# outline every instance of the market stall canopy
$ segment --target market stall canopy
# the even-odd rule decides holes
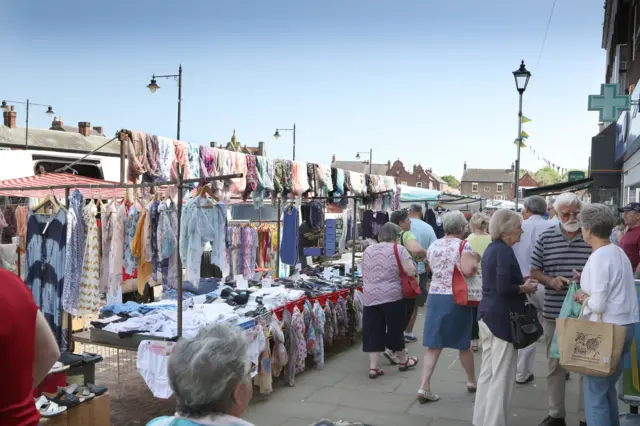
[[[593,177],[589,177],[584,179],[560,183],[539,187],[532,188],[523,190],[524,197],[528,197],[534,195],[546,196],[549,195],[556,195],[565,192],[573,192],[590,188],[593,184]]]
[[[428,201],[437,201],[439,196],[442,192],[435,190],[422,188],[412,187],[405,185],[398,185],[400,192],[400,198],[401,202],[412,202],[417,201],[421,202]]]
[[[507,200],[489,200],[484,208],[491,210],[504,209],[508,209],[515,210],[515,202]],[[521,211],[524,207],[523,203],[519,203],[519,211]]]
[[[4,180],[0,181],[0,196],[24,197],[29,198],[43,198],[48,195],[53,193],[56,198],[63,199],[65,196],[65,189],[59,186],[66,186],[72,189],[77,189],[82,193],[85,198],[94,198],[99,197],[104,199],[111,198],[124,198],[127,190],[118,183],[66,173],[47,173],[38,175],[21,178]]]

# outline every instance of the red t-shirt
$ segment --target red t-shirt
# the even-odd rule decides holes
[[[23,281],[16,275],[0,268],[0,383],[0,426],[36,426],[39,422],[40,416],[35,407],[32,390],[36,319],[37,309],[31,293]]]
[[[637,267],[640,262],[640,226],[636,226],[638,227],[628,229],[625,233],[620,241],[619,246],[624,250],[628,257],[631,262],[634,273]]]

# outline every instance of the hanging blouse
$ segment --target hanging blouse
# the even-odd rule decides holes
[[[136,233],[136,231],[141,211],[133,204],[128,211],[125,227],[124,261],[125,271],[128,275],[133,275],[138,266],[138,259],[133,256],[132,249],[133,240]]]
[[[285,209],[284,215],[282,239],[280,250],[280,256],[282,263],[292,266],[296,264],[298,259],[298,211],[296,207],[290,206]]]
[[[102,248],[101,252],[102,258],[101,264],[100,285],[99,289],[100,293],[106,293],[109,286],[110,262],[110,258],[109,254],[112,236],[112,224],[110,220],[110,216],[115,213],[115,204],[111,202],[101,206],[101,225],[102,229],[101,231],[102,235],[101,242]]]
[[[168,181],[172,180],[172,168],[175,161],[175,150],[173,140],[163,137],[157,137],[158,141],[158,164],[160,172],[160,177],[162,181]]]
[[[125,223],[127,216],[126,206],[123,203],[115,207],[115,212],[110,215],[110,224],[112,233],[109,250],[109,276],[107,292],[107,304],[117,304],[122,303],[122,290],[123,274],[124,256],[125,234]]]
[[[127,136],[128,174],[128,181],[133,183],[137,182],[138,178],[146,171],[144,164],[146,163],[146,136],[144,133],[137,131],[132,131],[131,136]]]
[[[158,138],[154,135],[146,134],[146,160],[144,164],[147,176],[150,178],[150,181],[154,181],[161,175],[161,171],[159,165],[159,149]]]
[[[158,205],[159,218],[157,235],[158,243],[158,252],[162,270],[163,285],[164,289],[177,288],[178,262],[177,240],[178,236],[177,217],[177,211],[174,206],[169,209],[164,201]]]
[[[217,176],[217,173],[215,165],[215,161],[214,150],[210,147],[200,145],[200,163],[201,177],[210,177]]]
[[[100,279],[100,268],[99,245],[97,221],[96,222],[97,207],[92,199],[83,210],[83,218],[86,232],[80,289],[77,315],[81,316],[88,315],[93,315],[98,312],[100,303],[99,291]]]
[[[295,368],[296,374],[302,373],[305,369],[305,363],[307,355],[307,346],[305,338],[305,325],[303,317],[297,305],[294,309],[292,317],[292,326],[296,336],[296,341]]]
[[[137,280],[138,286],[138,294],[143,295],[145,284],[148,282],[152,275],[152,264],[145,259],[144,254],[144,248],[145,244],[144,239],[144,232],[147,214],[147,212],[144,208],[140,214],[133,239],[131,245],[131,254],[137,261],[138,276]]]
[[[20,237],[20,241],[19,243],[20,249],[24,251],[26,247],[26,232],[28,213],[29,208],[26,206],[18,206],[15,211],[15,217],[16,221],[17,229],[16,235]]]
[[[65,311],[73,315],[77,315],[78,299],[80,292],[80,283],[82,275],[82,271],[85,242],[84,209],[84,198],[80,192],[76,189],[71,194],[69,200],[69,208],[67,212],[67,225],[66,246],[65,269],[65,284],[62,296],[62,304]]]
[[[314,195],[316,191],[315,188],[315,164],[309,163],[306,164],[307,172],[307,177],[309,189]]]
[[[316,336],[316,350],[314,353],[314,359],[318,368],[322,369],[324,366],[324,336],[325,318],[325,314],[323,309],[318,300],[316,300],[313,306],[313,317],[314,325]]]

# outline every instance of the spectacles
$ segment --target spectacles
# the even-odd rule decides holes
[[[580,211],[575,211],[577,212],[559,212],[560,216],[567,218],[572,216],[575,218],[577,218],[580,213]]]

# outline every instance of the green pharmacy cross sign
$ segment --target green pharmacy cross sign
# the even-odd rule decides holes
[[[588,95],[588,111],[599,111],[599,120],[602,122],[613,122],[617,120],[617,112],[620,111],[629,110],[631,105],[630,95],[618,95],[618,89],[617,84],[601,84],[600,95]]]

